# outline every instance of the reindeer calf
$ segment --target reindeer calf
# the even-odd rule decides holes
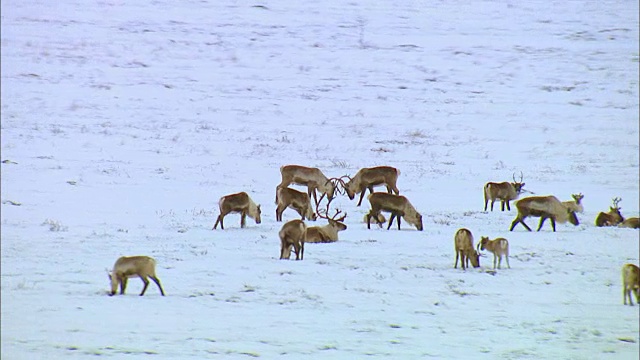
[[[128,278],[138,276],[143,281],[144,286],[139,296],[143,296],[149,284],[148,278],[151,278],[157,285],[163,297],[165,294],[159,280],[156,275],[155,270],[156,262],[153,258],[146,256],[134,256],[128,257],[122,256],[115,263],[112,271],[109,275],[111,286],[110,296],[115,295],[118,285],[120,286],[120,293],[121,295],[125,293]]]
[[[498,260],[497,268],[500,270],[501,266],[502,257],[505,257],[508,268],[510,268],[508,257],[509,255],[509,247],[508,240],[503,238],[498,238],[493,240],[489,240],[489,238],[483,236],[478,246],[482,250],[487,250],[494,254],[493,263],[493,269],[496,269],[496,260]]]
[[[460,257],[462,269],[465,270],[469,266],[469,260],[474,268],[478,268],[480,265],[479,260],[479,256],[478,252],[474,249],[473,244],[473,235],[469,230],[465,228],[460,228],[456,233],[454,239],[456,254],[456,256],[454,268],[457,268],[458,260]]]
[[[631,306],[634,305],[632,300],[631,293],[632,291],[635,295],[637,304],[640,303],[640,268],[633,264],[625,264],[622,269],[623,285],[623,291],[624,305],[627,305],[627,297]]]

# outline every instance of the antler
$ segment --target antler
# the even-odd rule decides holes
[[[515,178],[515,171],[512,175],[513,181],[516,183],[522,183],[523,179],[523,175],[522,170],[520,176],[520,181],[517,181]]]
[[[618,205],[621,200],[621,199],[622,198],[616,197],[612,199],[613,203],[614,207],[613,205],[614,208],[618,208]]]
[[[319,204],[316,204],[316,212],[318,216],[319,217],[328,220],[330,220],[338,222],[343,222],[347,215],[347,213],[343,213],[345,214],[340,218],[336,218],[342,211],[336,208],[336,212],[330,219],[328,215],[330,204],[331,201],[327,201],[326,209],[319,209]]]

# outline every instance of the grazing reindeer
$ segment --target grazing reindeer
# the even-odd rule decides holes
[[[328,216],[329,204],[328,202],[326,211],[321,211],[316,208],[319,217],[327,220],[329,225],[321,226],[307,227],[306,239],[305,242],[310,243],[326,243],[338,241],[338,232],[346,230],[348,226],[343,223],[347,215],[346,212],[341,218],[335,218],[342,212],[336,208],[336,212],[330,219]]]
[[[532,231],[524,221],[527,216],[540,217],[540,222],[537,231],[539,231],[547,217],[551,220],[552,227],[554,232],[556,231],[556,222],[563,223],[567,221],[576,226],[579,225],[579,221],[574,211],[566,207],[554,196],[536,196],[524,198],[516,202],[518,213],[516,219],[511,223],[510,231],[512,231],[517,224],[521,223],[528,231]]]
[[[400,231],[401,219],[402,217],[408,222],[416,227],[419,232],[423,230],[422,216],[416,210],[406,197],[399,195],[390,194],[381,192],[376,192],[368,195],[368,199],[371,205],[371,209],[367,215],[367,226],[370,230],[370,222],[371,218],[379,220],[380,212],[383,211],[391,213],[387,229],[389,230],[393,222],[394,218],[397,219],[398,229]]]
[[[219,222],[222,230],[224,229],[223,218],[230,213],[241,213],[241,228],[245,228],[246,217],[247,215],[255,220],[256,224],[261,224],[261,212],[260,205],[256,205],[246,192],[242,192],[234,194],[227,195],[220,198],[219,203],[220,214],[217,219],[212,230],[216,228]]]
[[[399,191],[396,185],[400,171],[394,167],[386,166],[378,166],[380,167],[363,168],[356,173],[356,175],[347,182],[344,187],[349,198],[353,200],[356,194],[361,193],[357,206],[360,206],[367,189],[372,193],[375,186],[386,185],[387,191],[389,194],[394,193],[399,196]]]
[[[491,211],[493,211],[494,201],[499,198],[501,202],[501,210],[505,211],[505,203],[508,211],[510,211],[510,201],[517,199],[523,190],[524,185],[522,172],[521,171],[520,181],[515,181],[515,174],[512,175],[514,183],[505,182],[499,183],[489,182],[484,185],[484,211],[487,211],[488,200],[491,200]]]
[[[462,269],[465,270],[469,265],[469,260],[471,263],[474,268],[478,268],[480,266],[479,257],[479,253],[474,249],[473,242],[473,235],[469,230],[465,228],[460,228],[455,234],[454,240],[456,255],[455,263],[453,268],[457,268],[458,260],[460,257]]]
[[[286,187],[278,187],[276,190],[276,221],[282,221],[282,214],[285,209],[289,207],[297,211],[301,216],[303,220],[308,219],[314,221],[318,218],[317,217],[312,208],[309,196],[308,194]]]
[[[581,193],[577,194],[572,194],[572,196],[574,200],[572,201],[564,201],[563,204],[568,208],[577,213],[583,213],[584,209],[582,203],[581,205],[581,201],[584,197],[585,196]]]
[[[510,268],[509,259],[508,261],[509,251],[509,244],[507,239],[502,238],[498,238],[493,240],[489,240],[489,238],[482,236],[480,242],[477,247],[481,250],[487,250],[494,254],[493,263],[493,269],[496,269],[496,260],[498,260],[497,265],[499,270],[501,266],[502,257],[505,257],[508,268]]]
[[[386,222],[386,220],[385,216],[381,213],[380,212],[377,216],[377,218],[374,218],[374,219],[380,228],[382,228],[384,223]],[[368,214],[365,214],[363,220],[366,224],[368,220]]]
[[[115,295],[119,284],[120,288],[120,293],[121,295],[125,293],[128,278],[138,276],[143,281],[144,285],[140,296],[143,296],[149,284],[148,278],[151,278],[157,285],[162,296],[165,296],[165,294],[159,280],[156,275],[155,270],[156,262],[153,258],[146,256],[136,256],[126,257],[124,256],[117,259],[115,263],[112,271],[109,275],[111,286],[110,296]]]
[[[623,285],[623,291],[624,305],[627,305],[627,297],[631,306],[634,305],[632,300],[631,293],[632,291],[635,295],[637,304],[640,303],[640,268],[633,264],[625,264],[622,269]]]
[[[640,218],[636,217],[631,217],[633,218],[628,218],[620,223],[617,227],[628,228],[639,229],[640,227]]]
[[[622,215],[620,211],[621,209],[618,205],[621,200],[622,199],[617,197],[612,199],[613,205],[608,213],[600,212],[597,217],[594,224],[598,227],[611,226],[615,226],[621,223],[625,220]]]
[[[289,259],[290,255],[291,247],[293,245],[296,256],[296,260],[303,260],[305,239],[307,228],[306,224],[301,220],[291,220],[283,225],[279,232],[279,236],[281,241],[280,255],[280,259]]]
[[[317,168],[312,168],[295,165],[287,165],[280,168],[282,179],[278,187],[287,187],[291,184],[295,184],[305,186],[308,188],[308,194],[310,198],[313,194],[314,201],[317,205],[319,202],[316,193],[316,189],[327,196],[329,200],[333,199],[336,188],[336,185]]]

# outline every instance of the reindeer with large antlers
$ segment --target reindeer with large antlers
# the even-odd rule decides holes
[[[515,180],[515,172],[513,175],[513,183],[505,182],[499,183],[489,182],[484,185],[484,211],[487,211],[488,201],[491,200],[491,211],[493,211],[493,206],[496,199],[500,199],[501,203],[501,210],[505,211],[505,203],[508,211],[510,211],[510,201],[517,199],[523,190],[524,185],[522,172],[521,172],[519,181]]]
[[[615,226],[621,223],[625,220],[622,215],[620,211],[621,209],[618,205],[622,198],[617,197],[612,199],[613,205],[608,213],[600,212],[597,217],[594,224],[598,227],[611,226]]]
[[[326,243],[338,241],[338,232],[346,230],[348,226],[343,223],[347,215],[345,212],[341,218],[336,218],[342,213],[340,209],[336,209],[335,214],[331,217],[328,216],[330,201],[327,204],[326,210],[320,210],[316,205],[316,212],[319,218],[327,219],[328,224],[324,226],[315,226],[307,228],[306,241],[308,243]]]

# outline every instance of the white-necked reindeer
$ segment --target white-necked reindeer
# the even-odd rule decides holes
[[[532,229],[523,221],[529,216],[536,217],[540,217],[540,222],[537,231],[539,231],[546,219],[550,219],[554,233],[556,230],[556,222],[563,223],[567,221],[574,225],[579,225],[579,221],[574,211],[565,206],[554,196],[534,196],[521,199],[516,202],[516,207],[518,211],[517,217],[512,222],[510,229],[511,232],[519,222],[529,231]]]
[[[330,219],[328,215],[329,207],[330,202],[328,202],[326,210],[322,211],[316,207],[316,211],[319,217],[327,220],[328,224],[324,226],[318,226],[308,227],[307,229],[305,242],[310,243],[326,243],[338,241],[338,232],[343,231],[347,229],[347,225],[343,224],[347,214],[345,213],[342,217],[338,218],[337,217],[341,212],[338,208],[334,214]]]

